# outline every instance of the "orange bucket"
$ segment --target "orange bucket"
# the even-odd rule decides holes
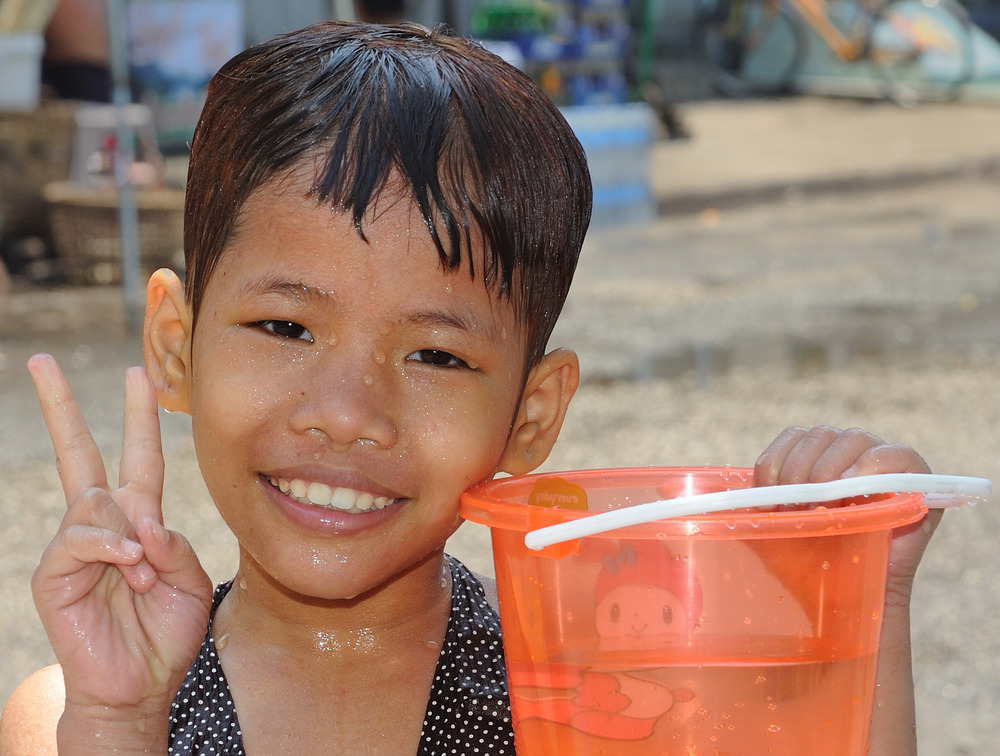
[[[636,525],[532,551],[523,544],[527,531],[638,503],[751,486],[752,470],[725,467],[595,470],[504,478],[480,484],[462,496],[462,516],[490,527],[518,756],[761,754],[865,756],[874,693],[876,662],[892,528],[918,521],[926,511],[921,494],[889,494],[764,511],[738,510]]]

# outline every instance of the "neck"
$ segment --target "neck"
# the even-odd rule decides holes
[[[276,583],[247,555],[241,554],[240,567],[231,590],[220,606],[213,621],[213,633],[220,652],[233,641],[242,646],[265,647],[290,654],[303,661],[341,666],[357,663],[370,664],[373,658],[401,645],[439,648],[446,630],[451,604],[451,574],[442,551],[438,550],[400,575],[358,597],[342,600],[323,600],[295,593]]]

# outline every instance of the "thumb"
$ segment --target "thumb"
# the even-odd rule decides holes
[[[156,519],[144,517],[136,525],[136,534],[142,547],[147,561],[157,574],[158,578],[179,590],[210,600],[212,593],[211,581],[202,567],[190,542],[182,534],[167,529]]]

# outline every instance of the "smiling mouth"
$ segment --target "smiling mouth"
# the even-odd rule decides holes
[[[368,492],[342,487],[332,487],[326,484],[295,479],[290,480],[268,477],[269,483],[283,493],[300,503],[325,509],[341,511],[349,513],[360,513],[382,509],[398,500],[382,496],[376,496]]]

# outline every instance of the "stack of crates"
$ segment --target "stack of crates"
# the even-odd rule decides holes
[[[594,187],[594,226],[646,221],[655,216],[655,202],[650,184],[651,153],[657,129],[656,113],[645,103],[631,101],[627,73],[631,51],[631,29],[628,0],[567,0],[544,2],[481,2],[472,16],[472,33],[489,44],[501,42],[515,51],[514,59],[543,89],[561,109],[585,149]]]
[[[472,17],[472,33],[479,39],[510,42],[517,50],[524,70],[536,80],[559,106],[624,103],[629,97],[626,69],[630,48],[631,31],[627,0],[549,0],[538,2],[486,2],[479,5]]]

